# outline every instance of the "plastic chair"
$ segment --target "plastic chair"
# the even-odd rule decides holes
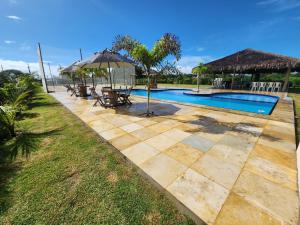
[[[258,89],[258,82],[252,82],[251,85],[251,91],[257,91]]]
[[[266,82],[259,82],[258,92],[259,91],[265,91],[266,87]]]
[[[275,82],[269,82],[268,84],[267,82],[266,89],[267,92],[270,90],[272,93],[274,89]]]
[[[274,93],[276,89],[278,93],[280,91],[281,91],[282,86],[281,82],[276,82],[273,89],[273,91]]]

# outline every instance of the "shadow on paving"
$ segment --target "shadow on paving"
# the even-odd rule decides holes
[[[133,105],[117,107],[116,109],[116,113],[121,114],[126,114],[139,117],[146,117],[147,106],[147,102],[139,102],[135,103],[131,104]],[[150,103],[150,113],[154,113],[150,116],[152,117],[173,115],[180,110],[180,108],[172,104],[164,103]]]
[[[188,132],[194,133],[199,132],[203,132],[213,134],[224,134],[228,131],[239,132],[237,133],[245,134],[253,136],[262,136],[267,139],[271,141],[274,141],[281,140],[277,138],[267,134],[262,133],[249,130],[248,127],[261,128],[256,125],[251,123],[238,122],[240,123],[226,122],[221,122],[213,118],[205,116],[198,116],[198,118],[199,119],[185,122],[190,124],[197,125],[200,127],[197,129],[188,130]]]

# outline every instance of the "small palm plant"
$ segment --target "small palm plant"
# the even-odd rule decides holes
[[[123,50],[127,51],[130,57],[136,62],[144,68],[147,78],[147,110],[146,115],[149,116],[151,115],[150,110],[150,93],[151,73],[151,69],[159,65],[170,55],[174,55],[177,61],[181,58],[181,45],[178,37],[169,33],[164,34],[154,45],[152,49],[148,49],[145,45],[127,35],[123,36],[117,36],[113,44],[113,49],[117,51]]]
[[[197,75],[197,92],[199,92],[200,86],[199,88],[200,83],[199,80],[202,75],[206,72],[207,72],[208,68],[203,63],[199,63],[197,67],[193,68],[192,73]]]

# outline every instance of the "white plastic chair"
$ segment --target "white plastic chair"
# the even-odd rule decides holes
[[[258,92],[259,91],[265,91],[266,87],[266,82],[259,82]]]
[[[275,82],[268,82],[266,86],[266,90],[268,93],[269,89],[272,93],[274,89]]]
[[[281,91],[282,86],[281,82],[276,82],[273,89],[273,91],[274,93],[276,89],[278,93],[280,91]]]
[[[257,91],[258,89],[258,82],[252,82],[251,85],[251,91]]]

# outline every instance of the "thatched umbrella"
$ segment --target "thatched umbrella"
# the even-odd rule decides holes
[[[72,79],[74,87],[75,85],[74,80],[76,72],[77,71],[79,67],[78,65],[80,61],[75,61],[75,62],[68,66],[60,70],[59,73],[63,75],[66,74]]]
[[[286,72],[285,81],[283,88],[283,90],[286,90],[288,82],[289,73],[293,70],[300,69],[300,59],[271,53],[267,53],[262,51],[251,49],[246,49],[241,51],[240,51],[233,54],[206,64],[205,65],[214,73],[248,73],[252,74],[259,73],[285,72]]]
[[[105,49],[105,50],[101,52],[97,52],[92,56],[90,58],[79,63],[80,68],[108,68],[109,71],[110,85],[112,88],[111,68],[128,67],[134,67],[134,63],[133,61],[118,53],[108,49]]]

